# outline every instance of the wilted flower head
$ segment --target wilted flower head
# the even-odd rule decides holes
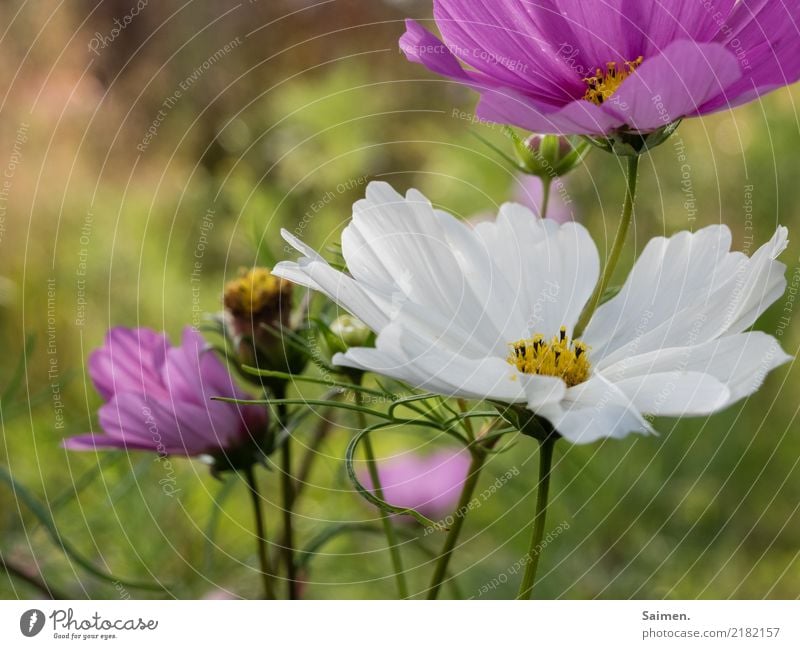
[[[731,251],[731,232],[721,225],[649,241],[619,293],[600,307],[576,341],[574,328],[597,283],[600,263],[596,246],[583,225],[541,219],[522,205],[504,204],[496,221],[470,226],[434,207],[415,189],[403,197],[385,183],[371,183],[342,236],[342,250],[350,275],[335,270],[317,253],[284,230],[284,237],[304,255],[296,262],[282,262],[274,273],[325,293],[378,332],[375,348],[353,348],[334,358],[334,363],[390,376],[425,390],[445,395],[515,404],[549,422],[564,438],[577,443],[653,430],[644,415],[679,416],[706,415],[720,410],[756,391],[768,372],[789,359],[773,336],[745,330],[785,291],[785,266],[774,259],[788,246],[785,227],[750,257]]]
[[[441,451],[425,456],[414,453],[406,453],[378,462],[378,472],[384,497],[386,501],[397,507],[412,509],[431,519],[436,520],[452,512],[455,508],[468,473],[470,462],[470,453],[463,449],[459,451]],[[363,471],[361,478],[367,488],[371,490],[373,486],[368,474]]]
[[[483,118],[536,131],[569,134],[607,134],[617,130],[650,132],[688,116],[697,116],[745,103],[760,95],[796,81],[800,75],[800,50],[797,46],[800,0],[761,0],[757,2],[729,0],[665,0],[632,2],[627,0],[434,0],[434,16],[442,41],[414,21],[407,21],[407,31],[399,43],[409,60],[421,63],[431,70],[477,89],[482,97],[477,113]]]
[[[294,373],[302,371],[307,357],[285,339],[285,335],[293,328],[292,315],[292,284],[271,274],[270,268],[256,267],[249,270],[242,270],[239,277],[227,283],[223,295],[225,314],[224,322],[226,334],[234,343],[239,363],[256,367],[260,369]],[[253,378],[253,382],[263,385],[265,380]]]
[[[153,451],[162,455],[213,456],[233,454],[263,435],[266,425],[266,414],[262,407],[212,401],[210,397],[252,398],[237,387],[225,365],[208,349],[202,337],[190,328],[185,329],[181,345],[173,348],[165,335],[148,329],[119,328],[109,330],[104,346],[92,353],[89,359],[89,372],[96,389],[106,402],[99,410],[99,422],[104,434],[89,434],[65,439],[64,446],[71,450],[91,450],[105,448]]]
[[[225,286],[223,297],[224,307],[231,320],[236,335],[259,339],[264,336],[263,326],[275,327],[289,324],[291,309],[292,285],[272,275],[268,268],[256,267],[249,270],[242,270],[239,277],[228,282]]]

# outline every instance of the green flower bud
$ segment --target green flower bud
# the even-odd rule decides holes
[[[374,343],[375,335],[361,320],[350,315],[342,315],[337,318],[329,325],[326,340],[328,346],[332,355],[336,353],[344,353],[351,347],[357,347],[372,346]]]
[[[586,141],[557,135],[542,135],[534,134],[524,140],[515,136],[513,140],[520,166],[526,173],[537,176],[545,180],[551,179],[565,175],[577,167],[587,154],[591,147]]]

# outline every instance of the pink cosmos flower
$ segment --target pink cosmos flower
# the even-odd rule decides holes
[[[89,373],[97,390],[106,402],[99,410],[99,422],[104,434],[89,434],[73,437],[64,441],[65,448],[72,450],[121,449],[153,451],[163,455],[197,456],[218,454],[238,449],[263,433],[267,423],[265,410],[258,406],[246,406],[211,400],[215,396],[245,399],[252,398],[239,389],[226,367],[208,348],[203,338],[189,327],[185,329],[180,347],[171,347],[166,335],[147,329],[120,328],[109,330],[104,346],[94,351],[89,358]]]
[[[413,509],[427,517],[436,520],[450,513],[455,509],[464,483],[467,477],[470,461],[470,455],[466,450],[456,451],[449,450],[439,452],[426,456],[410,453],[395,456],[378,462],[378,472],[386,501],[395,506]],[[372,483],[365,471],[361,478],[367,488],[372,490]]]
[[[484,119],[546,133],[603,135],[618,131],[653,132],[684,117],[703,115],[748,102],[763,94],[797,81],[800,76],[800,0],[434,0],[434,16],[442,41],[411,19],[399,44],[409,60],[423,64],[432,71],[477,89],[482,95],[477,114]]]

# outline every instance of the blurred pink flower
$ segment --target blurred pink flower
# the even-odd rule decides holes
[[[410,453],[395,456],[389,459],[378,461],[378,472],[386,501],[395,506],[413,509],[427,517],[435,520],[449,514],[455,509],[469,469],[470,453],[463,449],[459,451],[448,450],[439,452],[426,456]],[[372,483],[367,472],[363,470],[361,478],[367,488],[372,490]]]
[[[514,184],[513,201],[526,206],[533,210],[536,214],[540,214],[543,195],[543,184],[540,177],[526,174],[519,174]],[[562,178],[557,178],[552,181],[548,208],[546,217],[560,224],[573,220],[572,210],[568,206],[568,194],[563,190],[566,186]]]
[[[513,182],[511,202],[519,203],[533,211],[536,215],[540,215],[543,193],[543,184],[541,179],[537,176],[519,173]],[[547,213],[547,218],[561,224],[574,220],[573,213],[568,204],[569,195],[566,190],[566,184],[563,179],[556,178],[552,181],[550,198]],[[476,214],[469,218],[468,222],[473,225],[483,222],[495,220],[496,211],[484,211]]]
[[[144,450],[166,455],[196,456],[237,449],[263,432],[266,424],[266,413],[260,406],[244,406],[211,400],[212,396],[247,399],[252,398],[238,388],[225,365],[207,348],[204,339],[190,328],[185,328],[181,345],[173,348],[165,335],[148,329],[113,328],[108,332],[104,346],[94,351],[89,358],[89,373],[97,390],[106,402],[99,410],[99,423],[105,434],[87,434],[64,440],[64,447],[71,450],[119,449]]]

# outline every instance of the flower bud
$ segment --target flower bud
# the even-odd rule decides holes
[[[338,353],[344,353],[353,347],[373,347],[375,342],[375,334],[359,319],[350,315],[342,315],[337,318],[327,325],[323,324],[318,329],[318,339],[327,353],[329,363],[333,370],[347,376],[356,382],[360,382],[363,371],[352,368],[333,365],[333,357]]]
[[[279,324],[288,324],[291,306],[292,284],[272,275],[269,269],[257,267],[248,271],[244,270],[240,273],[240,277],[227,283],[224,290],[223,300],[226,311],[245,329],[249,329],[262,322],[275,326]]]
[[[586,141],[556,135],[542,135],[534,134],[524,140],[515,137],[514,141],[517,155],[521,166],[527,173],[546,179],[551,179],[565,175],[575,168],[583,159],[591,147]]]
[[[229,336],[235,343],[239,357],[240,363],[264,369],[286,372],[301,370],[307,360],[300,358],[295,347],[283,340],[281,331],[290,327],[291,322],[293,285],[287,281],[273,276],[268,268],[256,267],[250,270],[243,270],[238,278],[227,283],[224,290],[225,324]]]
[[[337,351],[343,352],[352,347],[357,347],[370,346],[374,341],[374,334],[362,321],[355,317],[350,315],[342,315],[335,319],[329,327],[330,334],[328,344]]]

